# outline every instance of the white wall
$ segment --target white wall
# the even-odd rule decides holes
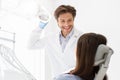
[[[40,51],[31,51],[26,48],[27,43],[30,32],[36,27],[37,27],[38,23],[36,20],[35,15],[37,11],[37,6],[38,2],[44,6],[50,13],[52,16],[55,9],[55,8],[61,4],[69,4],[73,6],[77,9],[77,15],[75,21],[75,27],[78,29],[83,31],[84,32],[94,32],[103,34],[107,37],[108,41],[108,45],[112,47],[114,51],[114,53],[112,57],[108,71],[109,80],[118,80],[120,79],[119,75],[120,69],[119,71],[120,65],[119,63],[118,63],[120,55],[119,52],[120,54],[120,38],[119,36],[120,32],[118,28],[119,28],[120,24],[119,21],[120,23],[120,1],[118,0],[73,0],[28,0],[11,0],[14,2],[9,2],[9,4],[7,4],[7,0],[1,0],[2,5],[0,9],[3,9],[1,10],[0,11],[0,25],[2,28],[3,29],[17,33],[16,34],[16,54],[19,59],[25,66],[38,80],[42,79],[44,80],[44,71],[45,70],[41,71],[44,67],[44,63],[41,63],[44,58],[40,56],[46,56],[43,54],[39,54]],[[50,23],[47,25],[50,26],[45,29],[45,32],[47,32],[45,35],[49,34],[53,32],[56,32],[57,26],[56,22],[53,16],[52,17]],[[46,63],[46,77],[45,80],[50,80],[50,68],[47,67],[49,64],[50,63]],[[47,61],[47,57],[45,60]]]

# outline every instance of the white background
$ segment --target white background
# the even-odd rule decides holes
[[[78,29],[83,31],[84,32],[94,32],[102,34],[106,36],[108,40],[108,44],[114,51],[114,53],[111,59],[110,65],[108,70],[107,72],[109,79],[110,80],[120,80],[119,74],[120,72],[120,62],[119,64],[120,56],[120,36],[119,38],[120,30],[119,31],[120,23],[120,1],[118,0],[72,0],[0,0],[0,25],[1,29],[17,33],[15,39],[16,37],[15,49],[16,55],[23,64],[37,79],[38,80],[50,80],[50,67],[46,67],[50,64],[49,63],[45,63],[46,65],[45,70],[44,72],[44,57],[45,55],[43,50],[40,55],[40,51],[38,50],[33,51],[27,49],[27,45],[30,33],[34,28],[38,26],[38,22],[36,14],[37,14],[38,8],[39,5],[43,6],[49,11],[51,15],[51,19],[46,28],[45,29],[45,35],[50,34],[57,31],[58,28],[55,20],[53,16],[53,11],[54,13],[55,8],[61,4],[69,4],[73,6],[77,9],[77,15],[75,21],[75,27]],[[46,78],[44,78],[44,74],[46,71]],[[48,59],[46,58],[45,60],[47,61]]]

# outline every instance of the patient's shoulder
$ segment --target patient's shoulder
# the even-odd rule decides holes
[[[83,80],[81,78],[75,75],[71,74],[62,74],[57,76],[53,79],[56,80]]]

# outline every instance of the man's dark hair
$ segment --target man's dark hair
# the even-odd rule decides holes
[[[56,21],[58,19],[59,15],[66,13],[71,13],[74,19],[76,15],[76,9],[73,7],[69,5],[61,5],[55,10],[54,14]]]

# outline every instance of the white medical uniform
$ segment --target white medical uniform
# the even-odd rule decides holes
[[[60,44],[59,33],[59,32],[56,34],[49,36],[43,37],[45,38],[40,38],[41,34],[41,33],[43,29],[38,28],[34,30],[31,35],[29,44],[29,48],[34,49],[39,49],[44,48],[45,50],[45,52],[48,56],[51,64],[52,72],[52,77],[59,75],[59,74],[69,72],[71,68],[74,68],[76,62],[75,61],[75,56],[76,46],[78,38],[82,35],[82,32],[79,31],[73,28],[74,29],[74,33],[73,34],[66,45],[65,49],[64,50],[63,52],[62,49],[62,48]]]

